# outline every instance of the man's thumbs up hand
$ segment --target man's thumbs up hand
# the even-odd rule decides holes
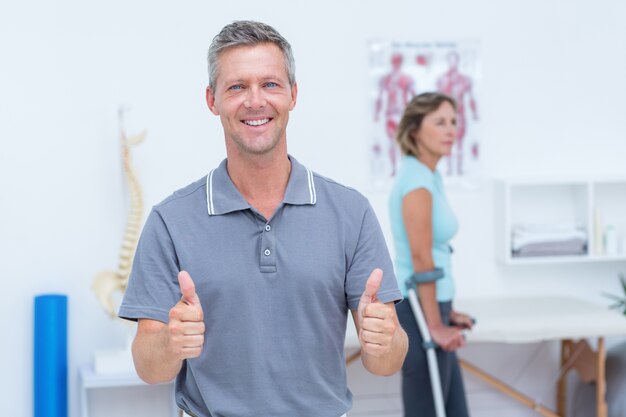
[[[185,271],[181,271],[178,275],[178,280],[180,288],[182,295],[181,301],[189,305],[199,306],[201,310],[200,301],[195,290],[195,285],[189,273]]]
[[[366,283],[365,289],[361,297],[358,307],[359,340],[361,345],[362,352],[377,357],[381,356],[391,351],[393,337],[399,326],[396,314],[395,307],[392,303],[388,304],[384,304],[378,301],[378,292],[380,288],[383,276],[383,271],[377,268],[373,270]]]
[[[377,268],[373,270],[366,283],[365,291],[363,293],[361,297],[360,304],[366,305],[377,301],[377,293],[380,287],[382,281],[383,273],[381,269]]]
[[[185,271],[181,271],[178,275],[178,279],[180,290],[182,295],[181,299],[169,312],[169,322],[167,326],[168,338],[168,346],[170,351],[176,358],[180,360],[197,357],[201,354],[204,341],[204,337],[205,327],[203,319],[203,312],[199,297],[196,292],[195,285],[190,275]]]

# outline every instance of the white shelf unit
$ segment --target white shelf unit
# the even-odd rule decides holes
[[[494,196],[496,205],[496,243],[497,259],[506,264],[512,265],[591,262],[626,261],[626,178],[621,179],[516,179],[496,180]],[[579,255],[555,256],[513,257],[511,247],[513,226],[521,223],[550,224],[562,223],[575,225],[584,229],[587,234],[587,253]],[[608,225],[612,225],[621,244],[617,253],[608,254],[597,252],[597,239],[604,237],[604,228]],[[597,234],[596,225],[596,214],[599,214],[601,230]]]
[[[175,385],[174,381],[167,383],[155,385],[148,385],[139,378],[136,373],[124,374],[99,374],[95,373],[92,364],[87,364],[79,367],[79,389],[81,412],[81,417],[89,417],[93,415],[92,407],[90,407],[90,394],[96,390],[122,388],[126,390],[132,390],[136,388],[146,388],[150,390],[150,398],[146,398],[134,395],[133,400],[135,403],[141,399],[155,403],[168,403],[167,407],[161,410],[161,415],[172,417],[179,417],[180,413],[174,399],[174,393]],[[164,392],[168,393],[168,399],[164,402],[162,396]],[[115,404],[128,410],[128,405],[125,407],[121,404]],[[145,415],[155,416],[154,412]],[[141,408],[136,403],[134,408]],[[111,398],[117,403],[119,399]],[[133,416],[139,414],[131,413]],[[112,413],[104,413],[110,415]]]

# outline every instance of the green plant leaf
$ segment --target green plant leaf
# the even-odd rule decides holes
[[[623,297],[617,296],[613,294],[606,293],[602,293],[602,295],[608,298],[610,298],[617,301],[623,301],[624,299]]]
[[[623,273],[619,273],[618,275],[622,288],[624,292],[624,296],[616,296],[616,295],[604,292],[600,293],[604,296],[614,301],[609,307],[609,309],[616,310],[620,310],[622,314],[626,316],[626,277]]]

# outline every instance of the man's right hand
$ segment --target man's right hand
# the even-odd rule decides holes
[[[201,353],[203,348],[205,327],[203,319],[203,310],[198,296],[195,290],[195,285],[190,275],[185,271],[181,271],[178,275],[178,279],[182,298],[169,312],[169,322],[165,329],[167,333],[167,339],[168,349],[175,358],[181,360],[198,357]]]

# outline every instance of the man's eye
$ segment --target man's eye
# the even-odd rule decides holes
[[[240,85],[234,85],[230,87],[229,86],[229,90],[237,91],[242,89],[242,86]]]
[[[277,87],[278,85],[277,83],[273,82],[268,82],[267,84],[266,82],[266,87],[273,88]]]

